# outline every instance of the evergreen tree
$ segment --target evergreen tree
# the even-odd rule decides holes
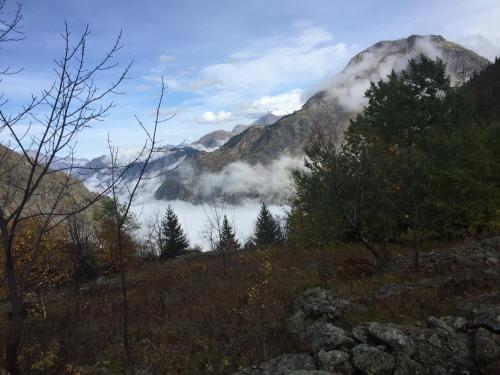
[[[256,223],[253,241],[256,246],[271,246],[280,243],[282,238],[281,229],[265,203],[262,204]]]
[[[235,236],[234,231],[228,220],[226,215],[224,215],[222,226],[219,237],[219,240],[217,244],[217,251],[221,252],[234,251],[240,249],[240,245]]]
[[[162,221],[161,226],[162,235],[160,259],[165,260],[170,258],[174,258],[180,255],[189,247],[189,243],[183,231],[176,215],[171,207],[169,206]]]
[[[328,135],[319,134],[307,148],[306,170],[294,173],[297,194],[291,201],[292,210],[289,220],[289,235],[312,246],[333,242],[337,239],[359,239],[379,258],[375,243],[390,240],[412,241],[415,252],[415,265],[418,269],[420,243],[427,238],[444,238],[464,236],[490,226],[499,207],[498,170],[499,137],[492,135],[499,130],[497,122],[478,121],[470,97],[470,87],[452,87],[443,62],[439,59],[434,60],[422,56],[409,62],[408,67],[399,74],[393,72],[383,81],[372,83],[366,94],[369,104],[350,124],[341,148],[336,139],[330,141]],[[473,83],[483,84],[477,77]]]

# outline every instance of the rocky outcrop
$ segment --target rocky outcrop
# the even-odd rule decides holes
[[[492,294],[479,299],[477,305],[462,305],[460,316],[429,317],[425,327],[416,326],[405,326],[391,323],[369,322],[350,327],[345,324],[343,317],[351,308],[352,304],[349,300],[330,291],[320,288],[313,288],[307,290],[294,300],[292,307],[292,315],[287,321],[287,327],[293,337],[307,349],[307,353],[289,354],[273,359],[258,366],[241,370],[238,375],[294,374],[394,375],[447,374],[473,375],[500,374],[500,295]]]

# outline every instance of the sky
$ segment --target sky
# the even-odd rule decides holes
[[[89,24],[92,31],[86,46],[86,60],[90,63],[97,61],[110,48],[121,29],[123,47],[117,55],[118,66],[97,78],[96,83],[103,88],[120,74],[126,65],[132,62],[132,68],[119,90],[121,94],[108,97],[116,104],[105,121],[95,124],[80,135],[76,150],[77,156],[90,158],[105,154],[107,135],[123,148],[133,148],[142,143],[144,136],[135,119],[136,114],[147,126],[152,125],[154,111],[160,92],[160,80],[163,75],[168,87],[161,114],[166,117],[176,115],[160,127],[160,138],[166,145],[192,141],[213,130],[233,128],[236,124],[248,124],[267,111],[282,115],[298,110],[321,82],[342,70],[352,56],[380,40],[392,40],[415,34],[441,34],[446,38],[464,45],[491,59],[500,54],[500,0],[456,1],[413,1],[255,0],[240,1],[230,0],[137,1],[133,0],[24,0],[23,5],[23,40],[2,45],[0,63],[23,71],[0,81],[0,90],[9,101],[1,104],[5,113],[13,113],[29,100],[31,93],[38,94],[55,80],[54,60],[63,53],[62,33],[66,20],[74,38]],[[7,0],[6,16],[14,2]],[[27,118],[20,126],[30,125]]]

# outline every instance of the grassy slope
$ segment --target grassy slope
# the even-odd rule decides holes
[[[419,277],[435,277],[435,287],[417,290],[404,297],[396,297],[380,301],[372,299],[374,290],[389,283],[404,283],[413,281],[412,273],[376,273],[364,249],[346,245],[336,251],[330,250],[325,255],[327,276],[321,280],[318,273],[319,257],[317,252],[286,249],[275,249],[234,254],[229,261],[229,272],[225,278],[220,259],[205,255],[189,260],[136,265],[130,270],[131,340],[137,366],[156,374],[203,374],[229,374],[240,366],[255,364],[283,353],[297,351],[286,332],[285,323],[293,298],[307,287],[323,285],[351,298],[360,304],[347,318],[351,324],[366,320],[409,322],[426,319],[430,315],[444,315],[451,312],[454,306],[476,296],[477,290],[458,289],[446,290],[439,288],[448,271],[442,269],[424,271]],[[60,294],[48,303],[48,316],[45,320],[33,312],[22,360],[26,367],[49,360],[45,373],[61,373],[66,366],[85,366],[84,374],[94,374],[96,366],[106,367],[116,374],[123,363],[120,318],[120,292],[115,286],[93,287],[79,302],[70,294]],[[0,337],[4,337],[5,321],[0,319]],[[494,285],[482,285],[483,290],[495,289]]]

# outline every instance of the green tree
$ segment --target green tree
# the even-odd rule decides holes
[[[170,258],[174,258],[182,254],[189,246],[189,242],[186,237],[178,220],[178,217],[169,205],[161,224],[162,238],[160,253],[160,259],[165,260]]]
[[[280,243],[282,239],[281,236],[281,231],[279,225],[275,219],[272,215],[269,209],[265,203],[262,203],[257,219],[254,232],[253,241],[256,246],[271,246]]]
[[[290,226],[295,237],[305,236],[309,240],[326,242],[337,239],[360,239],[379,258],[381,253],[374,244],[392,240],[410,240],[414,249],[416,269],[419,264],[419,248],[423,239],[431,237],[447,238],[467,235],[476,228],[488,226],[498,209],[498,176],[493,171],[498,168],[498,137],[491,136],[498,130],[498,124],[476,120],[468,87],[452,88],[443,61],[421,57],[410,61],[408,67],[399,74],[393,72],[383,81],[372,83],[366,94],[369,104],[351,123],[345,136],[345,143],[340,147],[335,137],[323,134],[316,136],[307,148],[306,170],[294,173],[297,196],[291,201],[292,211]]]
[[[229,222],[226,215],[224,215],[222,225],[219,236],[219,239],[217,243],[217,251],[220,252],[235,251],[240,249],[240,245],[238,241],[235,236],[235,232]]]

